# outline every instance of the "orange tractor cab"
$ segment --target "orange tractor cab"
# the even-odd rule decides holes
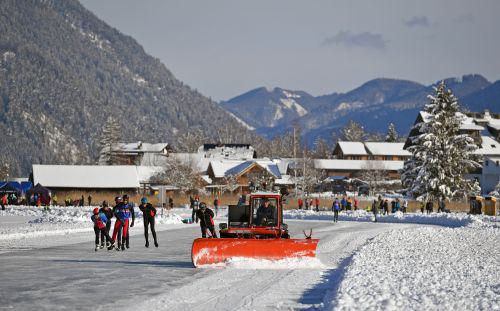
[[[232,258],[246,258],[276,260],[288,258],[315,257],[318,239],[312,239],[310,235],[302,239],[291,239],[288,230],[288,226],[283,221],[282,197],[279,193],[269,192],[255,192],[250,195],[250,205],[229,205],[228,210],[228,222],[220,224],[220,238],[199,238],[194,240],[192,247],[192,262],[196,266],[221,263]]]

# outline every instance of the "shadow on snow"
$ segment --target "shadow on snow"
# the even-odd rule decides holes
[[[69,263],[91,263],[114,264],[120,264],[140,266],[168,267],[175,268],[187,269],[191,269],[195,268],[191,261],[139,261],[117,260],[106,260],[84,259],[55,259],[50,262]]]

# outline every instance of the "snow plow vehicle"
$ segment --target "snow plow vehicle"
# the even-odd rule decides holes
[[[287,224],[283,223],[283,215],[282,198],[279,193],[269,192],[255,192],[250,195],[250,205],[229,205],[228,210],[228,222],[220,224],[220,238],[199,238],[194,240],[192,247],[192,261],[195,267],[205,265],[222,263],[232,258],[245,258],[275,260],[290,258],[315,257],[317,244],[320,240],[311,238],[312,231],[302,239],[292,239],[289,234]]]

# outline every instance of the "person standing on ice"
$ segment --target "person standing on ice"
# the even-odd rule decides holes
[[[383,202],[383,207],[384,215],[388,215],[389,213],[389,206],[388,199],[385,199]]]
[[[378,204],[377,200],[374,199],[371,207],[372,212],[374,216],[374,222],[377,222],[378,205]]]
[[[319,212],[319,208],[320,202],[319,198],[316,197],[315,200],[315,208],[316,212]]]
[[[130,212],[131,218],[132,220],[130,224],[130,227],[134,227],[135,219],[134,203],[129,202],[129,197],[126,193],[123,197],[123,201],[124,203],[128,208]],[[124,233],[123,238],[122,249],[123,247],[124,243],[125,245],[128,250],[129,246],[129,235],[130,231],[128,228],[126,236]]]
[[[103,201],[102,206],[99,210],[100,213],[104,213],[106,216],[107,220],[105,224],[106,225],[105,232],[107,232],[109,234],[111,227],[112,220],[111,222],[111,220],[113,216],[113,212],[111,208],[109,207],[107,202],[105,201]],[[104,246],[104,232],[101,232],[101,248],[105,247]],[[109,245],[106,246],[109,248],[111,244],[108,242]]]
[[[202,201],[199,205],[199,208],[196,213],[197,215],[197,222],[200,221],[200,225],[202,234],[202,238],[206,238],[207,236],[207,228],[210,232],[213,238],[217,238],[217,236],[214,225],[214,213],[211,209],[207,208],[206,204]]]
[[[341,204],[341,208],[344,210],[348,209],[347,208],[347,201],[345,197],[346,196],[344,196],[341,201],[340,204]]]
[[[339,198],[336,198],[333,203],[332,206],[332,210],[334,213],[334,222],[338,222],[338,218],[339,212],[341,208],[341,205],[338,199]]]
[[[434,206],[433,202],[429,200],[426,204],[426,210],[427,214],[429,214],[433,212],[433,206]]]
[[[214,203],[215,216],[217,216],[219,208],[219,201],[218,196],[215,196]]]
[[[143,197],[141,200],[141,204],[139,207],[143,214],[144,228],[144,233],[146,244],[145,242],[145,247],[147,248],[149,247],[148,232],[148,227],[150,227],[154,241],[155,248],[156,247],[158,247],[157,236],[156,237],[155,226],[155,216],[157,212],[154,206],[150,203],[148,203],[147,197]]]
[[[195,221],[197,224],[198,220],[198,215],[197,211],[199,210],[199,206],[200,202],[199,203],[199,198],[197,195],[193,201],[192,206],[192,220],[193,224]]]
[[[300,209],[300,211],[303,207],[303,202],[302,198],[298,198],[298,209]]]
[[[117,197],[115,201],[117,203],[114,208],[114,216],[116,217],[116,221],[114,227],[112,239],[112,245],[117,241],[117,236],[123,228],[122,237],[126,237],[128,233],[128,228],[130,216],[130,212],[128,206],[129,205],[124,204],[122,197]],[[118,236],[118,243],[117,250],[125,250],[125,246],[122,242],[121,236]]]
[[[88,198],[88,206],[91,206],[92,204],[92,197],[89,193],[87,200]]]
[[[94,208],[93,211],[93,215],[91,216],[91,220],[92,220],[94,224],[95,240],[95,250],[96,252],[99,248],[99,240],[100,236],[105,236],[106,240],[110,245],[108,249],[112,249],[114,247],[114,243],[112,243],[112,240],[106,230],[106,223],[108,220],[105,213],[101,212],[100,213],[98,208]],[[104,245],[104,241],[102,239],[101,241],[101,245]]]
[[[7,205],[7,196],[5,193],[1,198],[1,204],[2,210],[5,210],[5,205]]]

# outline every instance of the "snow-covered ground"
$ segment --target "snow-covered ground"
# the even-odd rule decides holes
[[[500,222],[494,217],[459,214],[397,214],[378,217],[378,223],[372,223],[372,214],[362,211],[340,213],[340,223],[332,224],[332,212],[285,211],[284,215],[293,236],[300,237],[303,230],[313,229],[313,236],[320,239],[317,258],[281,260],[277,262],[236,258],[223,265],[195,269],[190,262],[190,242],[199,235],[199,226],[195,224],[183,224],[182,219],[191,217],[191,209],[180,209],[159,213],[157,221],[159,248],[144,248],[144,243],[141,213],[137,213],[136,225],[131,230],[131,249],[124,252],[93,250],[93,231],[90,219],[91,207],[56,207],[47,212],[35,207],[8,207],[6,211],[0,211],[0,299],[3,307],[14,309],[60,309],[70,305],[77,309],[188,310],[218,309],[223,310],[309,309],[363,310],[368,309],[429,309],[456,310],[469,309],[499,310],[500,292],[498,263],[500,259]],[[217,220],[223,221],[227,210],[222,209]]]

